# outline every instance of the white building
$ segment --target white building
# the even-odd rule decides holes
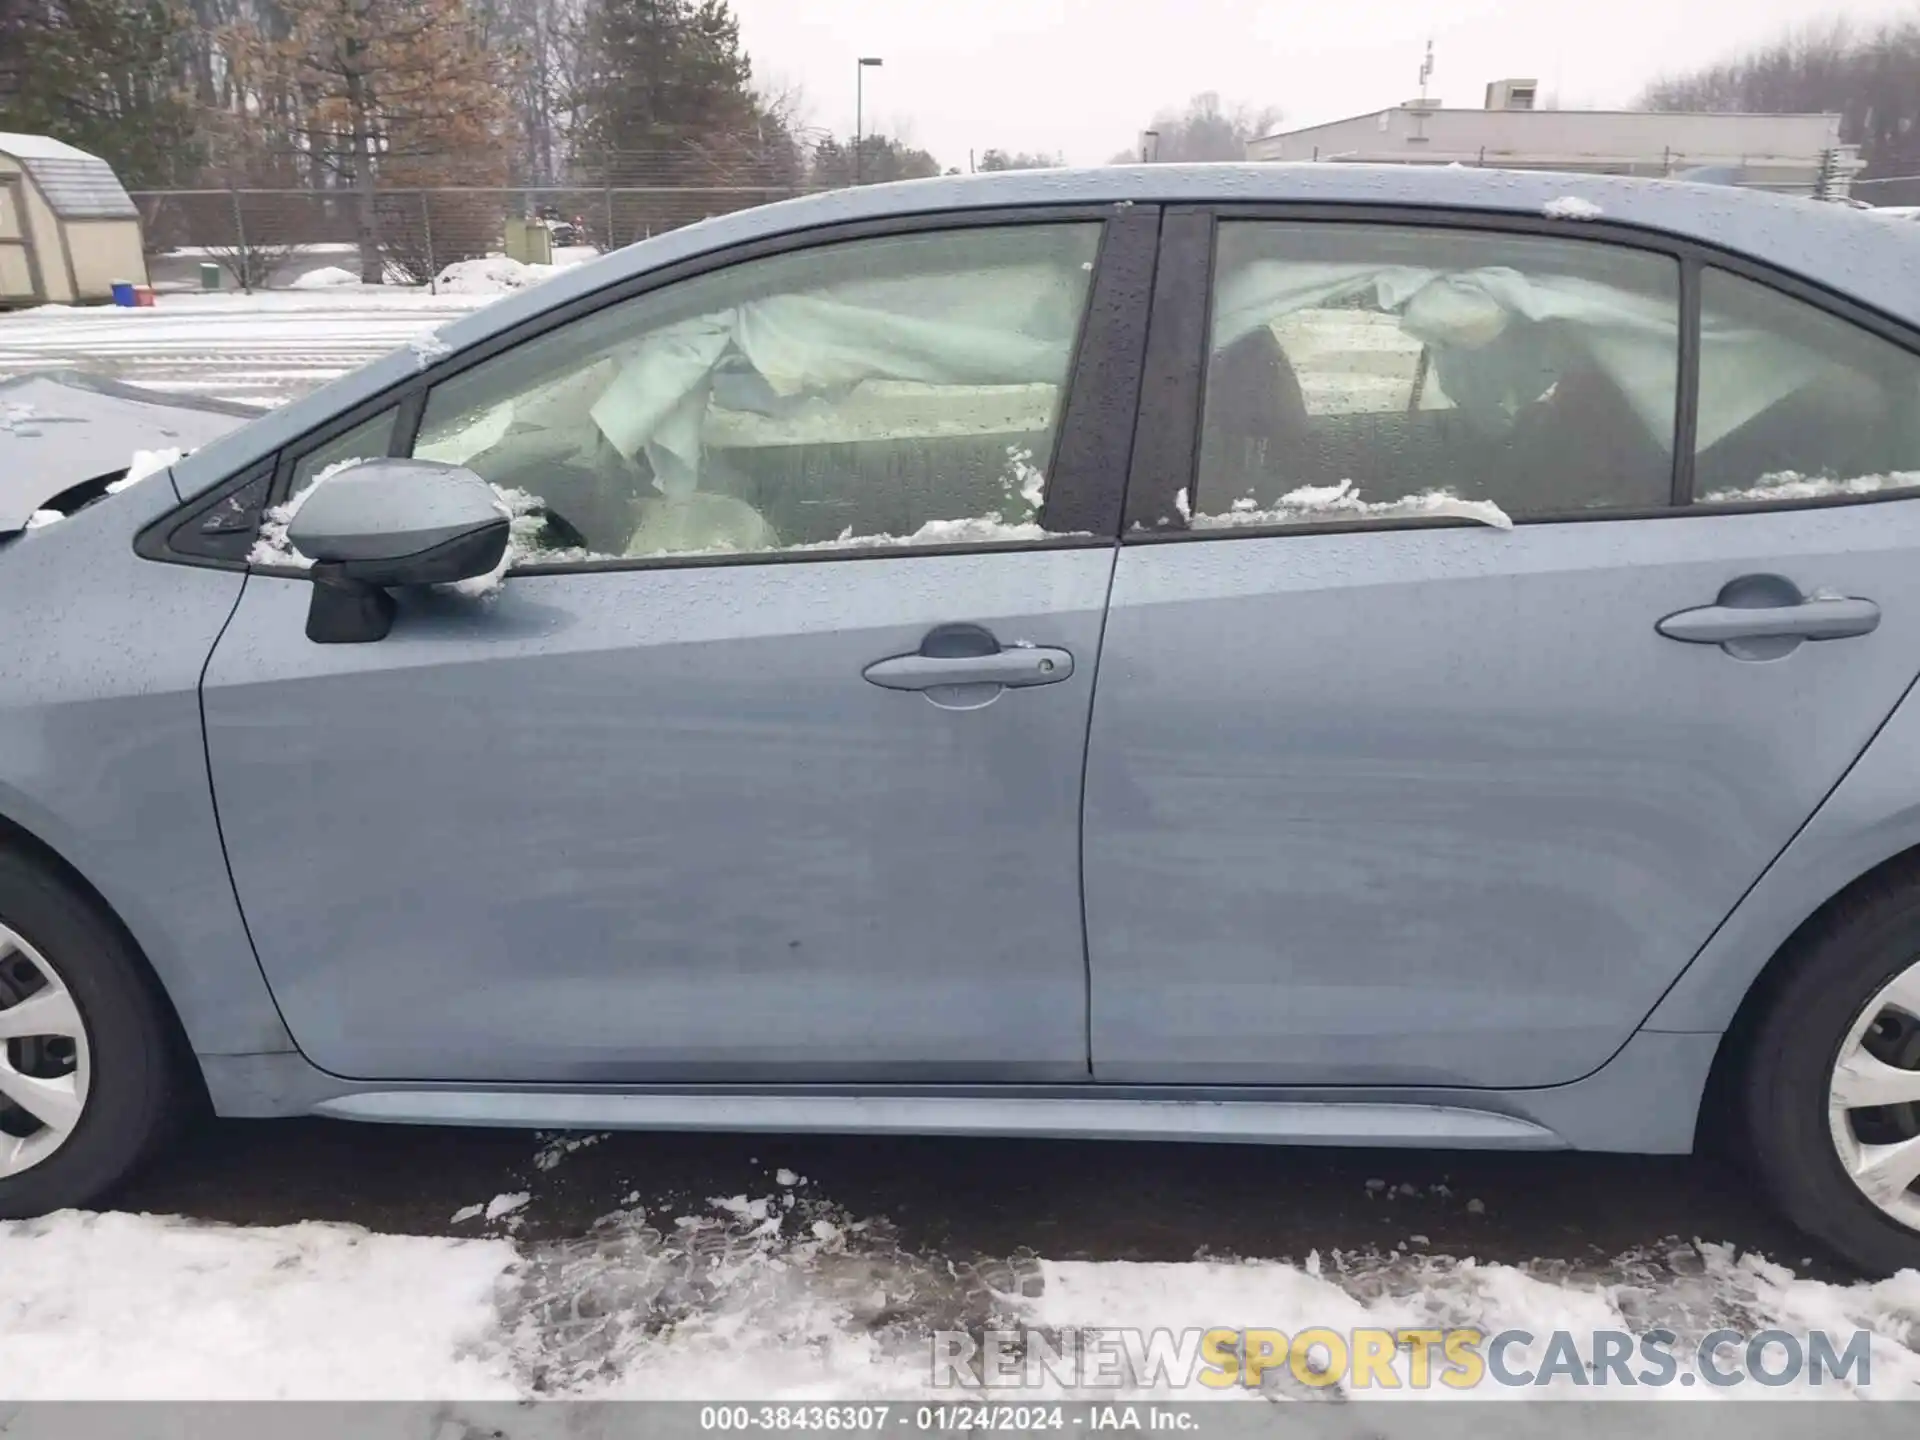
[[[1536,81],[1506,80],[1489,85],[1485,109],[1449,109],[1437,101],[1417,101],[1316,126],[1266,136],[1248,143],[1249,160],[1460,165],[1679,178],[1697,170],[1716,172],[1713,177],[1748,186],[1808,194],[1843,195],[1856,162],[1852,147],[1842,145],[1837,114],[1688,114],[1636,111],[1535,110]]]

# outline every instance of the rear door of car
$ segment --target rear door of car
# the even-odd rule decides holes
[[[1914,337],[1793,280],[1724,256],[1608,225],[1418,213],[1250,209],[1168,213],[1149,374],[1090,744],[1085,865],[1095,1077],[1109,1082],[1534,1087],[1573,1080],[1606,1062],[1855,759],[1920,671],[1920,362]]]
[[[1158,218],[1152,207],[941,216],[809,235],[662,279],[440,367],[385,412],[349,417],[281,461],[283,496],[353,455],[416,454],[470,465],[515,505],[518,566],[491,595],[403,594],[391,634],[371,645],[314,645],[302,635],[311,582],[278,557],[270,524],[238,608],[207,669],[204,696],[210,766],[236,886],[268,980],[296,1042],[322,1068],[354,1077],[565,1082],[1087,1081],[1086,984],[1078,869],[1084,748],[1139,375]]]

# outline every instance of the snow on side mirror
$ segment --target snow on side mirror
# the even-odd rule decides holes
[[[327,477],[306,499],[288,526],[287,539],[295,550],[312,559],[313,596],[306,625],[307,638],[317,643],[365,643],[386,637],[396,608],[389,587],[444,584],[486,576],[501,565],[509,539],[510,515],[489,484],[466,467],[434,461],[390,458],[362,462]]]

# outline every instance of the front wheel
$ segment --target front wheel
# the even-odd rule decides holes
[[[1789,971],[1759,1024],[1747,1062],[1745,1121],[1762,1177],[1789,1218],[1840,1256],[1873,1275],[1920,1266],[1920,886],[1911,875],[1881,881],[1837,903],[1796,940]]]
[[[152,1150],[178,1111],[178,1068],[162,1005],[129,939],[94,902],[49,867],[16,852],[0,851],[0,1220],[95,1203]]]

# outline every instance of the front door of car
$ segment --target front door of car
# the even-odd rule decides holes
[[[1176,284],[1180,253],[1215,259],[1212,313],[1154,333],[1205,361],[1205,403],[1149,389],[1127,543],[1116,571],[1089,759],[1086,876],[1096,1079],[1162,1083],[1523,1087],[1570,1082],[1605,1063],[1845,772],[1920,672],[1919,358],[1848,318],[1728,270],[1700,264],[1683,286],[1679,259],[1588,226],[1532,235],[1456,227],[1222,219],[1211,247],[1204,218],[1170,216],[1160,271]],[[1682,295],[1700,303],[1698,389],[1683,383]]]
[[[317,645],[302,636],[311,587],[274,524],[204,681],[207,747],[233,877],[263,968],[296,1042],[318,1066],[349,1077],[548,1082],[1073,1081],[1089,1076],[1078,850],[1083,756],[1127,445],[1142,339],[1155,216],[1047,218],[841,241],[706,269],[431,375],[416,439],[342,435],[283,467],[282,488],[303,485],[359,447],[461,462],[494,483],[514,510],[513,571],[488,594],[404,593],[391,634],[374,644]]]

